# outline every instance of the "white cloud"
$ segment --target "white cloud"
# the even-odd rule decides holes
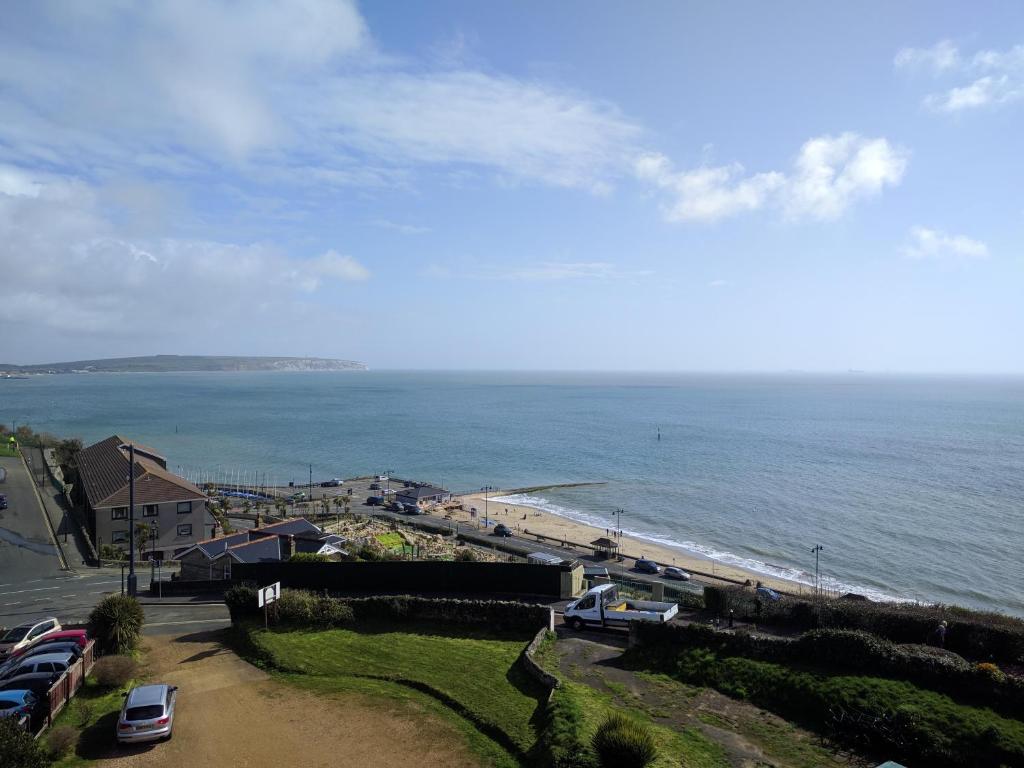
[[[709,282],[707,286],[714,288],[718,288],[727,286],[730,284],[729,281],[722,279],[716,279]]]
[[[898,68],[927,67],[934,76],[961,80],[958,84],[925,97],[924,104],[935,111],[954,112],[1009,103],[1024,97],[1024,45],[1017,45],[1005,51],[981,50],[970,56],[964,56],[954,44],[946,40],[929,49],[904,48],[897,55],[894,62]]]
[[[635,170],[637,177],[668,192],[669,201],[662,209],[668,221],[712,221],[771,206],[779,207],[791,218],[833,219],[841,215],[857,200],[876,195],[885,187],[899,185],[905,171],[908,157],[906,151],[893,146],[885,138],[867,139],[852,132],[836,136],[824,136],[811,139],[803,145],[790,172],[771,171],[745,176],[741,165],[706,167],[682,171],[673,170],[670,160],[659,154],[644,154],[636,161]]]
[[[169,238],[126,239],[106,216],[95,188],[75,178],[52,176],[42,177],[15,168],[1,167],[0,178],[5,179],[0,196],[0,271],[3,276],[4,301],[0,303],[0,319],[13,323],[31,315],[33,323],[75,334],[102,334],[152,336],[168,331],[205,339],[213,329],[232,326],[243,318],[249,323],[261,315],[274,325],[285,325],[303,310],[303,302],[330,282],[364,280],[370,273],[351,257],[330,250],[314,258],[296,258],[271,245],[262,243],[238,244],[195,239]]]
[[[268,0],[252,0],[240,14],[236,3],[225,0],[155,4],[52,4],[43,0],[10,11],[0,34],[0,157],[38,159],[75,168],[135,168],[141,157],[152,166],[187,174],[224,166],[253,175],[359,186],[393,182],[404,168],[448,163],[480,166],[506,178],[603,191],[628,165],[628,148],[640,130],[612,106],[550,84],[488,73],[455,59],[436,67],[388,58],[378,51],[356,6],[349,0],[308,0],[284,5]]]
[[[378,218],[367,222],[372,226],[379,228],[391,230],[403,234],[410,235],[423,234],[432,231],[427,227],[392,221],[387,219]]]
[[[944,232],[923,227],[913,227],[910,232],[910,242],[901,250],[905,256],[912,259],[923,260],[965,261],[987,259],[989,255],[988,247],[983,242],[961,235],[951,235]]]

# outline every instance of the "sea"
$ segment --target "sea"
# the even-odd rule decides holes
[[[513,500],[601,527],[612,527],[619,508],[623,532],[765,574],[813,583],[816,545],[820,545],[820,569],[828,587],[881,599],[952,603],[1024,616],[1024,378],[705,374],[346,371],[310,372],[74,374],[0,380],[0,421],[94,442],[117,432],[163,452],[170,468],[195,480],[302,485],[314,481],[386,472],[463,491],[588,483],[515,495]]]

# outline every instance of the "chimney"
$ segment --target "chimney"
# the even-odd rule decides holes
[[[279,537],[282,562],[288,561],[295,551],[294,538],[293,534]]]

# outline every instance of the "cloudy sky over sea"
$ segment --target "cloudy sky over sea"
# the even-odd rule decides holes
[[[362,359],[377,367],[708,369],[1023,372],[1024,194],[1024,18],[1018,3],[538,3],[368,3],[304,0],[297,2],[38,2],[6,5],[0,36],[0,362],[26,362],[149,353],[320,355]]]

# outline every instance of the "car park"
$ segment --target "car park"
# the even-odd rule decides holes
[[[6,690],[0,692],[0,717],[32,717],[39,711],[40,699],[31,690]]]
[[[654,561],[644,558],[636,559],[635,566],[636,570],[643,573],[654,574],[659,574],[661,571],[661,567]]]
[[[116,725],[116,738],[119,743],[132,743],[159,740],[169,740],[173,734],[173,730],[177,687],[164,684],[151,684],[136,687],[127,693]]]
[[[673,566],[669,566],[664,569],[664,578],[684,581],[688,581],[691,577],[689,573],[680,568]]]
[[[60,678],[63,673],[55,672],[40,672],[24,674],[0,681],[0,691],[17,690],[28,690],[40,697],[44,697],[46,693]]]
[[[0,639],[0,658],[5,657],[22,648],[31,645],[47,634],[61,630],[61,626],[58,620],[52,616],[44,619],[39,619],[21,624],[10,629]]]
[[[511,537],[513,534],[512,530],[507,526],[503,524],[499,524],[495,526],[493,533],[495,536],[504,537]]]
[[[70,665],[76,660],[72,653],[65,652],[61,653],[45,654],[16,661],[0,675],[0,680],[8,679],[17,675],[38,672],[65,672]]]

